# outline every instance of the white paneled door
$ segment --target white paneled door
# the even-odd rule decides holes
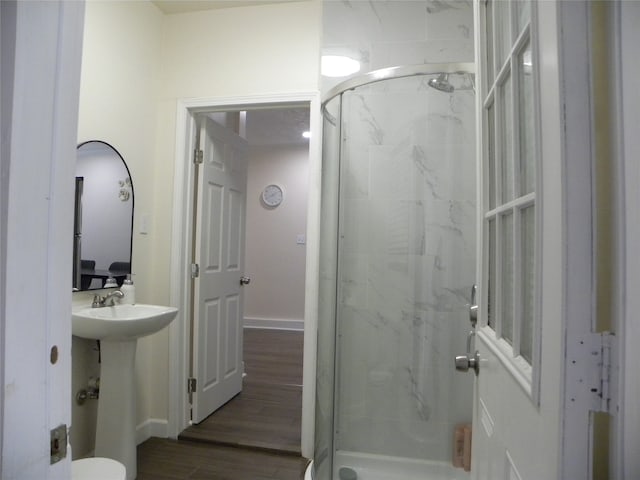
[[[585,364],[586,340],[575,333],[577,325],[590,329],[591,256],[590,152],[580,158],[573,150],[572,132],[588,129],[589,110],[571,117],[570,112],[588,106],[588,91],[577,81],[568,90],[563,83],[572,75],[588,80],[588,73],[567,69],[582,58],[585,39],[570,38],[569,19],[587,18],[578,11],[562,12],[561,2],[479,0],[476,4],[476,39],[478,43],[478,118],[481,129],[479,183],[479,262],[477,268],[479,311],[475,349],[479,366],[474,395],[472,479],[477,480],[590,479],[589,474],[589,411],[583,408],[589,379],[571,370],[573,364]],[[579,431],[568,444],[562,440]],[[575,145],[589,145],[588,137]],[[572,175],[571,168],[583,171]],[[561,53],[571,52],[561,61]],[[583,201],[572,203],[578,195]],[[585,306],[584,315],[576,314]]]
[[[247,171],[246,142],[233,132],[206,117],[200,130],[200,143],[203,154],[198,174],[197,223],[195,245],[195,261],[199,271],[194,280],[193,372],[196,383],[192,407],[192,422],[199,423],[242,390],[243,298],[241,279],[243,275]]]

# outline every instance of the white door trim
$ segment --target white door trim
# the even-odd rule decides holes
[[[541,3],[541,7],[556,9],[558,23],[553,32],[549,31],[546,38],[556,35],[557,68],[560,80],[558,105],[563,107],[560,113],[562,130],[559,134],[562,153],[563,226],[563,241],[564,351],[563,380],[564,401],[562,407],[562,446],[559,478],[590,478],[592,464],[590,453],[591,429],[589,419],[590,397],[580,378],[589,378],[591,372],[580,341],[591,334],[595,321],[594,298],[593,197],[592,179],[593,167],[591,112],[591,101],[584,101],[592,98],[590,79],[590,48],[588,2],[560,2],[549,4]],[[551,82],[540,82],[550,88]],[[541,52],[540,59],[545,58],[545,52]]]
[[[619,215],[621,256],[619,262],[623,290],[618,294],[622,301],[620,320],[620,373],[620,409],[615,440],[615,471],[611,478],[619,480],[640,477],[640,405],[640,378],[636,372],[638,342],[640,338],[640,295],[640,263],[637,258],[640,247],[640,163],[640,138],[637,131],[640,126],[640,90],[636,87],[640,73],[640,64],[637,60],[637,46],[640,42],[640,6],[635,2],[618,2],[616,6],[614,23],[615,43],[618,53],[615,59],[619,80],[616,86],[616,100],[618,133],[617,144],[620,173],[617,179],[620,183],[620,196],[618,200],[623,207]]]
[[[319,243],[321,144],[320,94],[316,90],[276,94],[229,97],[213,97],[178,100],[176,116],[176,141],[174,177],[170,296],[171,305],[179,307],[179,316],[169,327],[169,390],[168,435],[174,438],[189,425],[189,409],[186,392],[189,360],[188,344],[190,307],[189,252],[191,237],[190,220],[192,216],[193,181],[193,164],[190,159],[194,149],[193,140],[194,126],[193,113],[216,110],[223,111],[237,108],[244,109],[274,107],[306,103],[310,106],[309,189],[307,220],[306,287],[305,300],[302,429],[302,455],[309,458],[313,456],[317,316]]]

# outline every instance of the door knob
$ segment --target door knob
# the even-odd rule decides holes
[[[455,367],[457,371],[466,372],[472,369],[477,376],[479,373],[479,354],[477,350],[473,356],[469,353],[455,357]]]
[[[250,277],[242,276],[240,279],[240,285],[247,285],[249,284],[251,280]]]

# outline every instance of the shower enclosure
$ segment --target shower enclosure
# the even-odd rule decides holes
[[[470,327],[468,309],[475,272],[476,179],[475,158],[475,90],[472,64],[427,64],[385,69],[350,79],[331,90],[323,104],[324,120],[316,421],[313,477],[317,480],[410,480],[448,480],[469,478],[465,470],[453,466],[455,427],[472,422],[473,375],[455,373],[453,357],[464,352]]]

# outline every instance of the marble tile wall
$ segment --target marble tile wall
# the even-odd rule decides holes
[[[322,54],[346,55],[361,62],[361,70],[356,75],[382,68],[394,66],[428,63],[474,62],[473,27],[472,0],[325,0],[323,4],[323,31]],[[333,79],[323,78],[322,87],[324,92],[347,77]]]

